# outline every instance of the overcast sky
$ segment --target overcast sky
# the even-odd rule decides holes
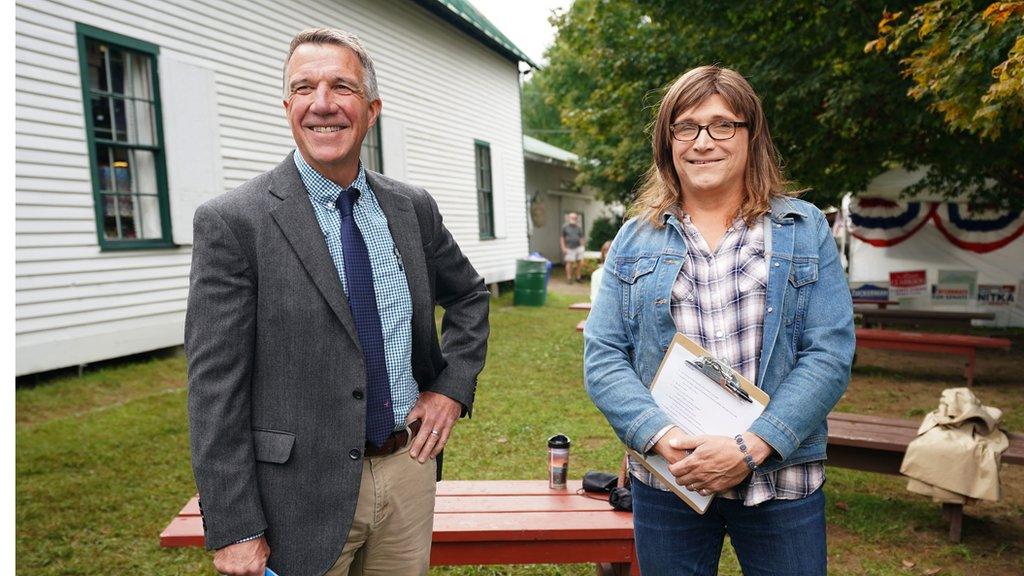
[[[553,10],[565,11],[572,4],[572,0],[469,0],[483,14],[518,47],[537,63],[543,66],[547,62],[543,57],[543,52],[554,40],[555,30],[547,21]]]

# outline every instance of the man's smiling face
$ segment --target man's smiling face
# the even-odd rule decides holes
[[[369,128],[375,124],[381,107],[380,99],[367,102],[363,88],[364,72],[357,55],[348,48],[332,44],[317,44],[307,43],[297,47],[289,60],[286,73],[287,99],[283,102],[294,139],[299,151],[308,164],[322,174],[340,185],[349,185],[357,173],[361,145]]]

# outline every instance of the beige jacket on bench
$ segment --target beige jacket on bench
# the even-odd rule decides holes
[[[982,405],[968,387],[944,389],[937,409],[927,414],[918,430],[918,436],[908,446],[900,471],[909,478],[908,491],[930,496],[937,502],[964,503],[976,499],[996,501],[1000,499],[999,466],[1002,453],[1009,447],[1008,437],[998,428],[1003,412],[997,408]]]

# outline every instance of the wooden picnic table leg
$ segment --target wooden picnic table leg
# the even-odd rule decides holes
[[[635,562],[609,563],[599,563],[597,566],[597,576],[640,576],[639,563]]]
[[[974,348],[970,348],[967,352],[966,372],[967,386],[972,388],[975,371],[976,363],[976,351]]]
[[[598,563],[596,572],[597,576],[628,576],[628,564],[616,563]]]
[[[961,542],[962,536],[963,504],[949,503],[942,503],[942,513],[943,519],[949,521],[950,525],[949,532],[949,541],[955,543]]]

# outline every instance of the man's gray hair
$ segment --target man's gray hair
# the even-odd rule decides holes
[[[371,102],[379,98],[377,82],[374,65],[371,57],[357,36],[348,32],[335,28],[309,28],[298,33],[291,42],[287,57],[284,62],[283,75],[283,85],[284,97],[288,99],[289,93],[287,71],[290,60],[297,47],[303,44],[330,44],[344,47],[353,51],[357,56],[363,69],[363,90],[367,101]]]

